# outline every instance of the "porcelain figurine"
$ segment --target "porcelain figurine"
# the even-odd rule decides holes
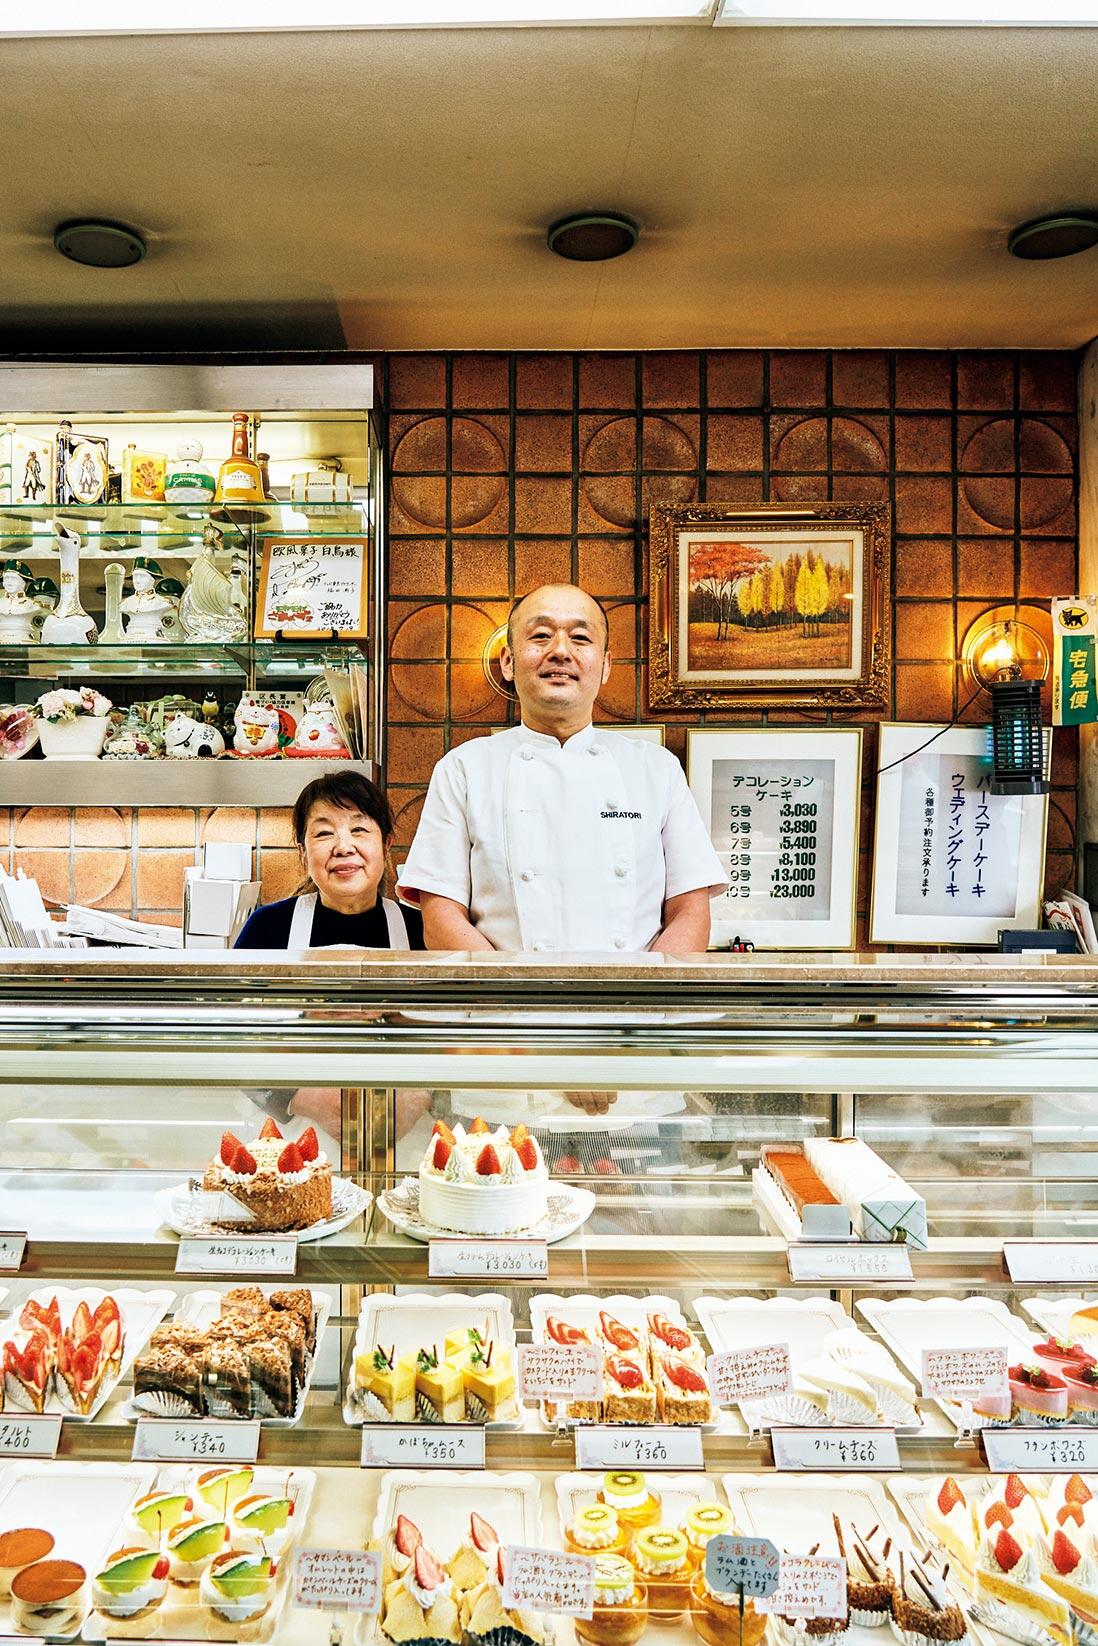
[[[105,606],[104,624],[99,637],[99,644],[122,644],[126,638],[121,616],[122,598],[125,576],[125,567],[119,562],[111,562],[104,568]]]
[[[164,500],[171,503],[211,503],[217,486],[213,475],[202,466],[203,446],[198,440],[183,440],[178,443],[176,459],[169,463],[164,486]]]
[[[165,752],[169,758],[206,758],[219,756],[225,752],[225,742],[219,730],[214,726],[200,722],[186,714],[176,714],[165,726]]]
[[[25,563],[12,559],[5,562],[0,573],[0,644],[30,644],[38,638],[34,628],[34,620],[37,614],[35,602],[27,596],[26,590],[31,581],[30,569]]]
[[[164,751],[164,742],[158,731],[152,726],[135,704],[128,711],[118,728],[109,735],[105,744],[103,758],[131,760],[160,758]]]
[[[56,610],[45,618],[42,629],[42,643],[54,645],[95,644],[97,637],[97,626],[81,605],[79,595],[79,562],[81,537],[69,527],[55,524],[54,531],[57,540],[60,562],[60,598]]]
[[[284,752],[289,756],[299,758],[350,758],[350,753],[343,739],[333,703],[327,699],[321,699],[306,706],[298,723],[292,744]]]
[[[46,617],[56,609],[60,595],[59,588],[52,578],[45,576],[33,580],[28,586],[27,593],[36,606],[36,614],[32,621],[36,633],[40,639],[42,626]]]
[[[121,610],[126,616],[126,640],[131,643],[145,643],[161,641],[165,638],[165,618],[174,617],[173,603],[158,592],[157,581],[163,575],[157,561],[139,555],[134,559],[131,577],[134,592],[121,602]]]
[[[222,545],[222,534],[208,521],[203,530],[203,546],[191,569],[189,582],[180,603],[179,619],[187,640],[198,643],[229,643],[244,640],[247,636],[247,622],[241,590],[241,569],[234,559],[232,578],[226,577],[217,565],[215,557]]]
[[[278,755],[282,742],[281,733],[283,722],[280,712],[269,705],[265,705],[255,698],[245,693],[238,704],[234,718],[233,754],[241,758]]]
[[[38,722],[28,704],[0,705],[0,760],[20,758],[39,742]]]

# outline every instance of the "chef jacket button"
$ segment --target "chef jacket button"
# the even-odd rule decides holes
[[[531,882],[535,877],[536,871],[528,868],[521,871],[521,879],[525,882]]]
[[[620,863],[615,865],[614,872],[617,877],[624,878],[628,872],[627,865]]]
[[[594,757],[602,753],[601,749],[597,746],[591,745],[588,749],[588,753]]]
[[[528,761],[534,759],[533,751],[529,749],[524,749],[520,752],[523,759]]]
[[[614,938],[614,948],[618,950],[623,950],[626,946],[626,940],[622,937],[619,936]]]

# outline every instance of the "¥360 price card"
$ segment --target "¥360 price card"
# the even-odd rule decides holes
[[[702,1469],[704,1465],[700,1430],[692,1427],[661,1426],[639,1427],[593,1425],[577,1427],[575,1431],[576,1464],[578,1468],[612,1469],[617,1468],[668,1469]]]

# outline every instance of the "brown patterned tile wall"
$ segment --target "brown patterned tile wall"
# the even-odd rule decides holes
[[[390,574],[389,790],[398,814],[398,856],[410,842],[433,763],[446,748],[513,721],[514,710],[485,679],[481,653],[516,595],[545,580],[576,580],[609,607],[615,664],[596,717],[611,724],[647,719],[645,705],[645,515],[652,500],[886,499],[894,508],[893,718],[987,718],[954,661],[970,623],[992,608],[1020,605],[1040,627],[1052,595],[1073,592],[1077,561],[1075,363],[1069,353],[855,351],[664,351],[644,354],[411,354],[390,356],[383,364],[391,465]],[[1072,875],[1076,770],[1075,734],[1056,733],[1047,883],[1056,889]],[[687,723],[759,720],[758,713],[666,716],[669,746],[682,755]],[[827,715],[770,713],[769,720],[824,721]],[[875,769],[875,741],[870,728],[865,772]]]

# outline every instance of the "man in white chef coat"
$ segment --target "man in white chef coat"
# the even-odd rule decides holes
[[[500,668],[516,688],[523,723],[507,732],[470,741],[447,753],[435,768],[401,882],[401,893],[421,902],[427,947],[436,950],[586,951],[691,953],[706,950],[710,931],[710,900],[725,890],[725,878],[677,759],[660,746],[592,725],[592,706],[611,669],[607,617],[597,601],[573,585],[547,585],[531,592],[513,606]]]

